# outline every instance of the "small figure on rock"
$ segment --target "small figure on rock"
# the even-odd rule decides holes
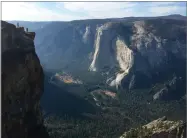
[[[26,32],[28,32],[28,28],[26,28]]]
[[[17,28],[19,28],[19,23],[17,23]]]

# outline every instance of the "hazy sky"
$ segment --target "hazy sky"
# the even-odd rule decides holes
[[[136,16],[160,16],[172,14],[177,14],[186,15],[186,2],[2,2],[2,19],[5,20],[14,20],[37,21],[52,21],[56,20],[65,21],[81,19],[95,19],[110,18]]]

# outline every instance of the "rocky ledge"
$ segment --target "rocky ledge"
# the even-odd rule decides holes
[[[4,21],[1,21],[2,45],[2,70],[1,74],[2,80],[2,137],[5,138],[48,138],[48,133],[47,133],[43,124],[43,120],[41,111],[40,106],[40,100],[43,90],[44,76],[42,67],[41,67],[39,59],[35,52],[34,43],[33,41],[35,36],[35,32],[25,32],[23,28],[17,28],[15,26]]]
[[[131,129],[130,131],[124,133],[120,138],[186,138],[186,123],[185,123],[182,121],[170,121],[165,118],[167,117],[163,117],[149,123],[149,124],[143,126],[135,129]]]

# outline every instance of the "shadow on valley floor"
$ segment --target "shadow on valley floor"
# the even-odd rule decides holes
[[[44,112],[44,117],[46,117],[51,114],[62,115],[68,115],[74,117],[81,117],[83,113],[87,113],[92,114],[96,113],[97,108],[88,101],[82,98],[76,96],[63,90],[57,86],[48,82],[49,78],[48,76],[45,77],[44,88],[44,93],[41,99],[41,106],[45,113]]]

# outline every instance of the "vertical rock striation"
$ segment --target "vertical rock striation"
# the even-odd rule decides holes
[[[2,45],[2,71],[1,75],[2,79],[2,137],[5,138],[43,138],[41,137],[47,138],[48,134],[45,129],[43,125],[43,120],[41,111],[40,106],[40,100],[43,90],[44,76],[42,67],[41,67],[39,59],[35,52],[34,43],[33,41],[36,33],[32,32],[26,33],[23,28],[17,28],[13,25],[3,21],[1,21]]]

